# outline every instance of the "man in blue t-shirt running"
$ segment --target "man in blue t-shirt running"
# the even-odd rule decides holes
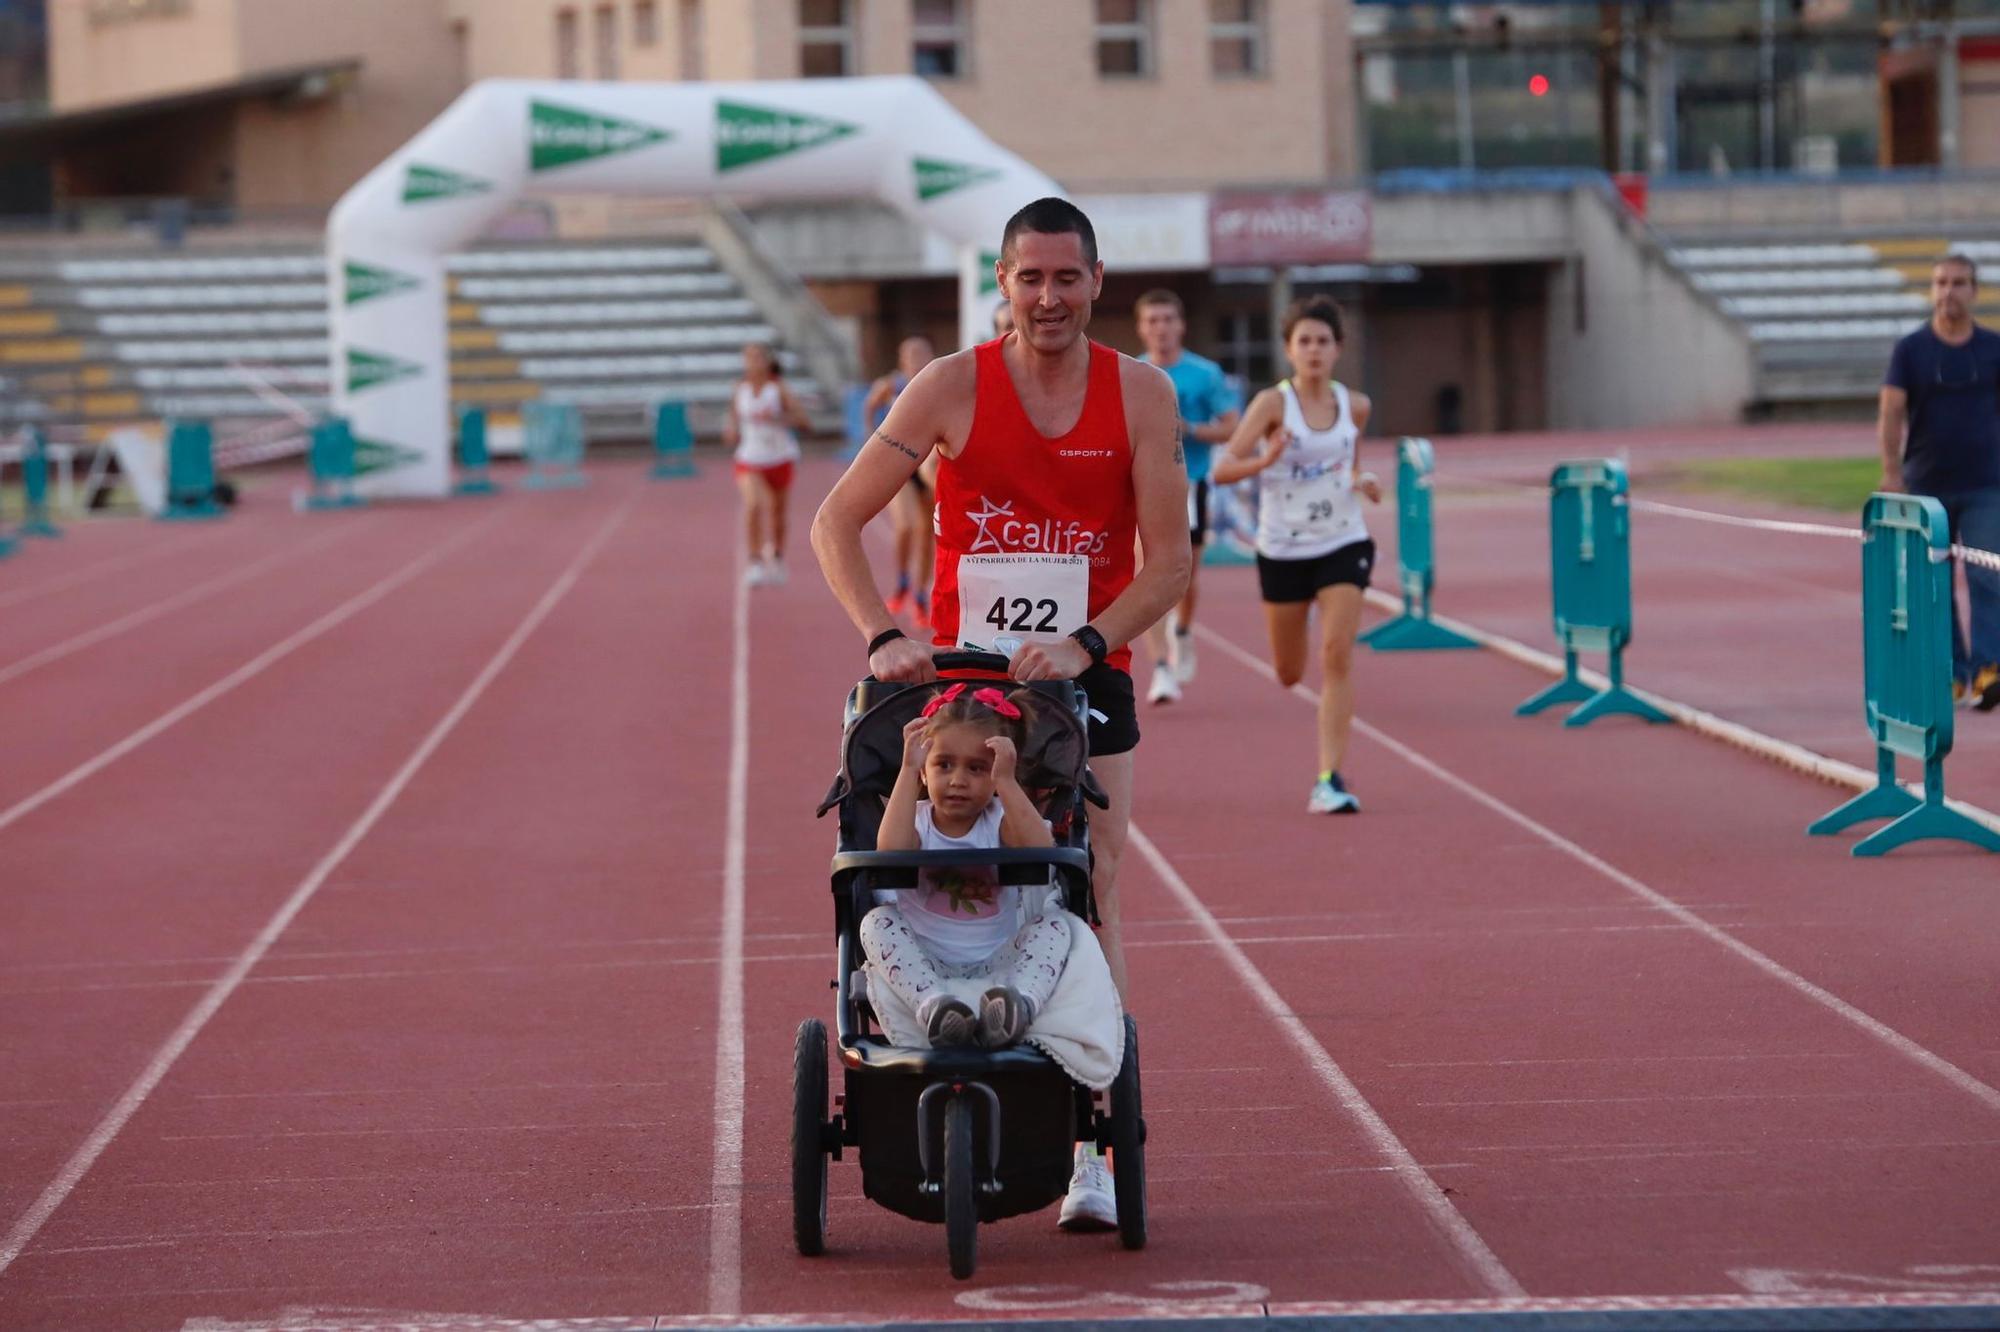
[[[1144,637],[1155,663],[1147,700],[1155,705],[1179,699],[1181,686],[1194,678],[1196,658],[1191,633],[1201,555],[1209,523],[1211,447],[1228,442],[1239,416],[1236,397],[1219,365],[1183,348],[1186,327],[1183,303],[1173,291],[1157,288],[1144,293],[1134,306],[1138,332],[1146,351],[1140,359],[1163,370],[1175,386],[1181,418],[1189,483],[1189,526],[1194,558],[1186,593],[1168,621],[1153,627]]]
[[[1933,266],[1931,288],[1932,319],[1896,343],[1880,395],[1878,427],[1883,464],[1883,489],[1935,497],[1945,509],[1954,542],[1985,551],[2000,551],[2000,333],[1978,326],[1972,318],[1978,289],[1977,267],[1969,257],[1953,252]],[[1953,697],[1988,712],[2000,705],[2000,571],[1966,564],[1965,572],[1970,612],[1970,636],[1952,608]]]

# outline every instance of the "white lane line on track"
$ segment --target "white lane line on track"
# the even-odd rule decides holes
[[[132,565],[154,561],[160,558],[160,553],[149,548],[110,558],[76,569],[38,584],[16,589],[0,597],[0,610],[78,584]],[[220,528],[185,543],[178,550],[169,553],[169,557],[213,542],[223,534]]]
[[[719,945],[717,1029],[714,1074],[714,1119],[707,1308],[712,1316],[734,1317],[742,1311],[742,1220],[745,1048],[744,979],[747,800],[749,753],[749,596],[741,552],[733,568],[733,598],[730,761],[726,816],[723,898]]]
[[[353,535],[357,529],[352,524],[324,530],[316,537],[200,583],[171,596],[0,667],[0,686],[36,669],[177,610],[199,602],[227,588],[252,579],[269,568],[297,558],[333,542]]]
[[[1759,971],[1866,1033],[1898,1054],[1933,1073],[1992,1110],[2000,1111],[2000,1091],[1852,1004],[1835,995],[1540,822],[1357,716],[1353,727],[1416,768],[1527,831],[1688,928],[1740,957]],[[1215,631],[1198,625],[1196,631],[1230,657],[1266,678],[1275,681],[1275,674],[1266,663]],[[1316,706],[1318,697],[1303,685],[1294,685],[1289,692]]]
[[[1528,1293],[1424,1169],[1324,1047],[1150,839],[1135,823],[1130,827],[1129,838],[1189,914],[1196,920],[1228,965],[1290,1040],[1337,1102],[1359,1126],[1372,1147],[1411,1194],[1441,1238],[1482,1290],[1498,1296],[1524,1296]]]
[[[631,509],[637,495],[620,506],[599,528],[354,823],[298,885],[232,965],[192,1009],[123,1094],[0,1243],[0,1276],[16,1261],[224,1003],[231,996],[335,870],[366,837],[524,643],[575,584],[583,570]],[[432,556],[405,571],[406,575],[497,520],[497,514],[438,548]]]
[[[369,607],[499,521],[503,514],[496,513],[444,542],[423,557],[413,561],[256,657],[50,784],[0,812],[1,831],[256,676],[297,650]]]

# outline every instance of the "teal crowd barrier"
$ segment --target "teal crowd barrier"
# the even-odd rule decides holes
[[[365,503],[356,491],[357,461],[356,444],[349,421],[345,417],[333,416],[316,422],[310,432],[308,457],[311,485],[301,507],[311,510],[331,510],[357,507]]]
[[[1376,650],[1440,650],[1477,648],[1477,641],[1436,623],[1432,617],[1432,600],[1436,582],[1433,532],[1433,489],[1434,455],[1430,440],[1405,437],[1399,442],[1396,492],[1399,572],[1403,605],[1400,614],[1360,635],[1360,640]]]
[[[1632,637],[1628,479],[1623,465],[1613,460],[1582,460],[1558,464],[1550,480],[1550,525],[1553,615],[1556,634],[1564,649],[1564,678],[1517,706],[1516,715],[1531,715],[1560,703],[1582,702],[1563,722],[1566,727],[1581,727],[1607,715],[1632,715],[1657,724],[1672,719],[1634,694],[1624,684],[1623,654]],[[1578,653],[1584,649],[1607,652],[1609,687],[1599,693],[1579,678]]]
[[[653,424],[653,442],[655,461],[650,474],[654,479],[680,479],[697,475],[692,452],[693,440],[685,404],[678,401],[661,401],[655,409]]]
[[[23,459],[23,489],[25,501],[24,518],[17,532],[23,536],[50,538],[60,537],[61,533],[50,517],[48,499],[49,467],[46,434],[38,427],[30,427]]]
[[[1854,856],[1878,856],[1915,840],[1958,839],[2000,852],[2000,834],[1945,805],[1943,766],[1954,740],[1951,658],[1952,581],[1947,517],[1937,500],[1915,495],[1877,493],[1865,504],[1862,564],[1865,716],[1877,748],[1877,784],[1808,826],[1810,835],[1830,835],[1861,821],[1883,818],[1895,820],[1852,846]],[[1920,799],[1897,784],[1898,755],[1923,763],[1925,793]]]
[[[521,483],[524,488],[538,490],[577,487],[587,484],[587,478],[580,469],[584,448],[581,410],[573,405],[530,401],[523,410],[524,452],[530,469]]]
[[[166,520],[198,520],[219,517],[223,511],[215,496],[215,474],[213,460],[213,436],[210,423],[199,420],[178,420],[170,423],[167,448],[167,471],[164,504],[159,517]]]
[[[453,491],[460,495],[487,495],[496,493],[499,488],[490,476],[490,457],[487,435],[487,415],[482,408],[467,408],[460,414],[458,436],[458,461],[460,474]]]

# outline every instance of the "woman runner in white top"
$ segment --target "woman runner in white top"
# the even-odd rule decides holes
[[[1293,378],[1255,395],[1211,476],[1217,486],[1259,477],[1258,568],[1277,679],[1287,689],[1302,679],[1307,659],[1309,619],[1316,604],[1320,612],[1323,678],[1318,709],[1318,773],[1307,808],[1314,813],[1359,812],[1358,800],[1347,790],[1339,771],[1349,740],[1353,713],[1352,656],[1375,553],[1356,494],[1379,504],[1382,490],[1372,473],[1358,471],[1358,441],[1373,409],[1370,400],[1331,380],[1343,339],[1341,311],[1328,297],[1308,297],[1292,304],[1283,326]]]
[[[743,349],[744,377],[734,389],[724,429],[724,441],[734,446],[734,472],[742,500],[748,546],[745,580],[751,586],[783,583],[786,577],[783,562],[788,495],[800,450],[795,430],[810,429],[809,419],[782,381],[781,370],[771,346],[752,343]]]

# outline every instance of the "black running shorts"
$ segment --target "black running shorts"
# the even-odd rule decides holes
[[[1372,538],[1346,545],[1321,556],[1295,560],[1269,558],[1259,553],[1257,560],[1261,596],[1266,603],[1296,603],[1313,601],[1322,588],[1347,583],[1366,589],[1377,552]]]

